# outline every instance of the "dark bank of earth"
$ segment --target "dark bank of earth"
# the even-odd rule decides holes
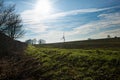
[[[28,45],[19,41],[14,40],[5,35],[1,33],[0,34],[0,56],[4,55],[2,56],[9,54],[9,55],[13,53],[17,53],[15,52],[19,53],[23,53],[24,50],[27,46]]]
[[[37,60],[32,57],[28,56],[25,56],[24,53],[25,48],[26,50],[27,44],[23,43],[19,41],[14,40],[5,35],[1,33],[0,34],[0,80],[30,80],[33,73],[32,74],[32,70],[34,70],[37,66],[40,63]],[[37,65],[34,65],[35,64]]]

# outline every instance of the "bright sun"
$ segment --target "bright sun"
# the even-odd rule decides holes
[[[39,15],[46,16],[53,12],[53,10],[52,3],[48,0],[38,0],[34,8],[36,13]]]

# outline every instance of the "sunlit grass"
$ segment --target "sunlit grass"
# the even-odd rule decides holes
[[[104,50],[92,50],[74,49],[68,49],[50,48],[37,48],[33,46],[29,46],[27,50],[26,49],[26,54],[35,58],[39,59],[40,64],[41,62],[40,70],[41,72],[36,73],[41,75],[44,79],[48,79],[52,80],[56,79],[63,80],[61,79],[68,80],[74,80],[72,79],[79,80],[79,79],[86,80],[103,80],[107,79],[112,80],[110,79],[116,80],[120,78],[119,73],[118,75],[119,71],[118,70],[120,69],[119,66],[120,68],[119,62],[120,64],[120,51]]]

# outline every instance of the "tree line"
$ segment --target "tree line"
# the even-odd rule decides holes
[[[35,39],[29,39],[24,42],[28,44],[33,44],[31,45],[36,44],[38,43],[39,44],[45,44],[47,42],[45,40],[41,39],[38,40],[38,41]]]

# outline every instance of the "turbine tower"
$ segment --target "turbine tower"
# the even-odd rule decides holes
[[[63,32],[63,37],[62,38],[64,43],[65,41],[65,34]]]

